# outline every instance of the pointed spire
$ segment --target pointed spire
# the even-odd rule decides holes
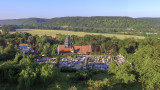
[[[69,34],[68,36],[67,34],[64,44],[66,48],[71,48],[71,43]]]

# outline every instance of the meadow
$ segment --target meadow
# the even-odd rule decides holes
[[[58,34],[69,35],[74,35],[83,36],[88,34],[89,35],[102,35],[108,37],[114,37],[114,36],[120,39],[131,38],[142,39],[146,38],[142,36],[128,35],[113,34],[101,33],[95,33],[81,32],[70,31],[60,30],[51,30],[37,29],[18,29],[14,32],[10,32],[12,33],[19,32],[25,32],[29,33],[33,35],[39,35],[40,36],[45,35],[55,37],[57,33]]]

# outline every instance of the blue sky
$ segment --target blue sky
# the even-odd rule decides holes
[[[0,3],[0,19],[8,19],[27,18],[33,17],[44,18],[52,18],[56,17],[73,16],[120,16],[139,17],[160,17],[160,0],[1,0]]]

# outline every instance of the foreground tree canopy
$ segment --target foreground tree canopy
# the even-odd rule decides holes
[[[64,67],[59,69],[60,58],[57,54],[57,47],[59,44],[63,44],[66,36],[64,35],[58,34],[56,38],[54,38],[47,36],[33,36],[28,33],[19,33],[9,34],[0,34],[0,61],[5,62],[2,64],[0,64],[0,81],[1,85],[6,83],[8,84],[15,85],[17,89],[31,89],[35,88],[39,86],[43,88],[45,87],[49,87],[50,85],[54,85],[54,89],[61,88],[57,83],[61,83],[64,81],[63,85],[69,85],[70,87],[66,88],[75,89],[78,87],[74,85],[85,85],[80,88],[84,87],[88,89],[94,89],[92,88],[101,89],[117,89],[117,87],[123,89],[127,89],[133,86],[139,86],[139,89],[146,89],[151,90],[156,89],[160,89],[160,48],[160,40],[156,38],[147,38],[140,40],[132,38],[128,39],[120,40],[114,37],[110,38],[98,35],[85,35],[84,37],[80,37],[73,35],[71,38],[72,45],[91,45],[93,50],[92,54],[96,55],[97,54],[110,55],[111,57],[118,54],[122,54],[127,62],[123,64],[119,65],[114,61],[110,62],[109,68],[107,72],[102,71],[98,70],[93,70],[79,71],[75,69]],[[57,62],[55,66],[57,69],[54,68],[52,64],[48,63],[49,64],[40,64],[36,63],[35,58],[36,56],[40,56],[43,55],[57,58]],[[26,43],[30,45],[33,49],[39,52],[35,55],[26,55],[19,51],[18,46],[21,43]]]

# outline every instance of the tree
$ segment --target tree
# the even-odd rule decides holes
[[[25,68],[27,69],[22,70],[20,74],[19,75],[20,77],[18,79],[19,84],[19,88],[25,87],[26,88],[33,86],[36,80],[37,74],[35,70],[29,67]]]
[[[51,50],[52,52],[51,48],[50,43],[46,43],[43,47],[43,54],[46,56],[51,56]]]
[[[48,83],[52,82],[53,77],[54,73],[54,69],[52,64],[45,64],[47,65],[43,65],[41,68],[41,72],[40,76],[42,84],[45,85],[50,84]]]
[[[35,44],[36,40],[36,37],[34,36],[29,36],[27,42],[31,45]]]
[[[9,31],[15,31],[16,29],[16,27],[12,25],[2,25],[2,33],[5,35],[9,33]]]
[[[56,62],[55,66],[58,68],[59,68],[60,57],[58,56],[57,55]]]
[[[131,72],[133,72],[133,70],[132,66],[128,63],[126,63],[122,65],[117,66],[115,62],[111,62],[110,66],[109,67],[108,72],[111,74],[115,74],[116,78],[120,80],[121,82],[126,84],[135,82],[136,78],[135,80],[135,75]]]
[[[19,65],[15,64],[15,62],[9,60],[0,65],[0,82],[3,82],[1,83],[5,82],[9,82],[11,84],[12,83],[16,83],[17,81],[18,75],[21,71],[21,67]]]
[[[4,53],[3,52],[3,46],[0,46],[0,54]]]
[[[15,56],[14,60],[13,61],[17,63],[19,63],[19,62],[23,57],[23,53],[21,52],[22,53],[17,53]]]
[[[1,46],[5,47],[6,45],[5,40],[0,38],[0,46]]]
[[[69,90],[76,90],[78,89],[74,86],[73,86],[68,89]]]
[[[159,54],[156,48],[150,45],[149,45],[142,47],[137,50],[133,57],[134,61],[133,64],[135,65],[135,69],[139,74],[139,80],[142,84],[142,87],[148,89],[156,89],[160,88],[160,66],[159,68],[160,64],[160,61]]]
[[[53,46],[52,44],[51,52],[51,56],[57,55],[58,52],[57,51],[58,46],[59,45],[55,44]]]
[[[18,56],[14,60],[17,61],[17,58],[19,60],[19,58],[22,58],[19,62],[21,65],[30,65],[32,63],[35,62],[35,56],[34,55],[29,55],[29,56],[24,54],[17,54]],[[23,57],[23,58],[22,57]]]
[[[127,53],[126,49],[122,47],[119,49],[119,53],[125,56]]]
[[[17,49],[13,44],[11,44],[3,50],[3,56],[5,57],[4,61],[5,60],[13,59],[15,57]]]

